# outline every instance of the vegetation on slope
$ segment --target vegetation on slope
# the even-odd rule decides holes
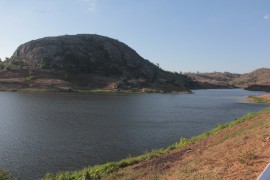
[[[193,179],[200,176],[200,170],[196,169],[192,170],[192,167],[187,167],[186,164],[181,164],[181,159],[190,154],[194,154],[188,163],[193,163],[199,159],[198,154],[205,153],[209,150],[207,147],[212,147],[217,146],[227,141],[231,141],[247,133],[255,128],[263,128],[266,124],[269,129],[270,117],[261,119],[260,116],[264,117],[270,114],[270,108],[267,109],[257,113],[250,113],[243,117],[223,125],[219,125],[215,128],[209,131],[190,139],[181,138],[179,142],[167,148],[157,150],[141,155],[142,156],[128,158],[118,162],[111,162],[106,164],[89,167],[79,171],[71,172],[66,172],[54,174],[47,174],[44,178],[45,180],[75,179],[83,179],[81,178],[90,179],[146,179],[155,177],[156,178],[164,176],[176,176],[176,173],[170,171],[177,166],[179,166],[176,172],[185,173],[185,179]],[[248,164],[257,158],[257,154],[249,149],[241,149],[239,150],[244,153],[236,157],[238,162],[242,164]],[[200,158],[200,160],[205,161],[211,164],[213,161],[217,161],[219,160],[214,158],[223,158],[222,157],[212,157],[211,162],[205,159],[204,160]],[[202,176],[207,177],[207,174],[215,174],[215,171],[211,172],[211,167],[205,175],[204,171]],[[212,179],[217,179],[221,177],[217,175]],[[228,166],[225,164],[219,164],[219,167],[224,166]],[[253,123],[251,122],[255,119],[260,119]],[[266,133],[262,136],[266,136],[270,138]],[[230,151],[230,148],[223,149]],[[207,168],[202,166],[197,168]],[[261,162],[261,164],[265,164],[265,162]],[[238,124],[240,126],[234,126]],[[262,134],[258,134],[260,137]],[[248,150],[245,153],[244,150]]]
[[[254,102],[259,103],[269,104],[270,102],[270,94],[264,94],[266,95],[252,96],[248,96],[249,100],[250,100]]]
[[[187,77],[188,76],[194,80],[199,82],[202,83],[202,86],[211,87],[211,85],[214,87],[227,88],[231,88],[235,87],[233,84],[233,80],[236,78],[240,77],[240,74],[226,72],[222,73],[220,72],[216,72],[202,73],[199,72],[195,73],[186,73]]]
[[[270,92],[270,78],[269,80],[270,73],[270,69],[268,68],[261,68],[253,71],[249,73],[241,74],[232,73],[226,72],[220,73],[222,72],[218,72],[200,73],[201,72],[193,73],[186,73],[190,78],[201,83],[202,87],[206,86],[207,87],[211,87],[211,85],[214,87],[225,87],[229,88],[236,87],[245,88],[249,90],[266,91]]]
[[[243,74],[237,78],[236,77],[233,81],[233,83],[241,87],[247,87],[253,85],[270,85],[269,77],[270,73],[270,69],[268,68],[261,68],[253,71],[252,72]]]

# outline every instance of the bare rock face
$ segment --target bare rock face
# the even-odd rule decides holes
[[[19,46],[10,59],[6,63],[13,74],[8,77],[12,78],[17,73],[21,74],[26,80],[22,87],[25,89],[29,88],[36,89],[56,90],[60,89],[83,90],[95,89],[124,90],[141,91],[143,88],[150,92],[172,92],[185,91],[190,88],[196,87],[197,83],[193,81],[185,75],[165,71],[142,57],[135,51],[125,44],[117,40],[105,36],[85,34],[69,35],[54,37],[46,37],[28,42]]]
[[[23,63],[29,66],[42,69],[62,71],[68,73],[97,73],[105,75],[118,75],[124,77],[138,78],[153,79],[160,69],[149,61],[144,59],[133,50],[125,44],[117,40],[99,35],[79,34],[81,35],[69,35],[54,37],[47,37],[31,41],[21,45],[15,52],[11,58],[12,63]]]

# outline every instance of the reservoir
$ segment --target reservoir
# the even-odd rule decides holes
[[[131,156],[135,156],[151,150],[166,147],[178,141],[182,137],[191,137],[213,128],[217,125],[231,121],[250,112],[257,112],[268,105],[249,103],[245,100],[244,96],[263,94],[263,92],[253,92],[239,89],[219,90],[194,90],[192,94],[108,94],[50,93],[32,93],[0,92],[0,168],[5,170],[22,179],[34,179],[43,177],[48,172],[77,170],[92,165],[115,161]]]

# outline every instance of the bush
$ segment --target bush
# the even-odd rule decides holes
[[[1,60],[0,58],[0,70],[4,69],[4,64]]]
[[[15,180],[15,178],[13,177],[8,173],[0,169],[0,179],[3,180]]]
[[[11,65],[7,64],[6,66],[5,64],[4,70],[6,71],[10,71],[11,69]]]
[[[30,81],[36,80],[36,76],[28,76],[26,79]]]
[[[241,154],[240,155],[238,159],[238,160],[241,164],[245,164],[249,165],[253,163],[252,162],[255,158],[256,160],[256,154],[253,152],[255,151],[249,150],[247,151],[246,151]]]

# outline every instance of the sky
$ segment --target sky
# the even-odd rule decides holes
[[[210,72],[217,71],[222,72],[227,71],[237,73],[246,73],[262,67],[270,67],[270,0],[22,0],[0,0],[0,56],[2,60],[6,57],[10,57],[20,44],[39,38],[50,36],[81,34],[97,34],[107,36],[123,42],[135,50],[144,58],[149,60],[166,70],[178,72]]]

